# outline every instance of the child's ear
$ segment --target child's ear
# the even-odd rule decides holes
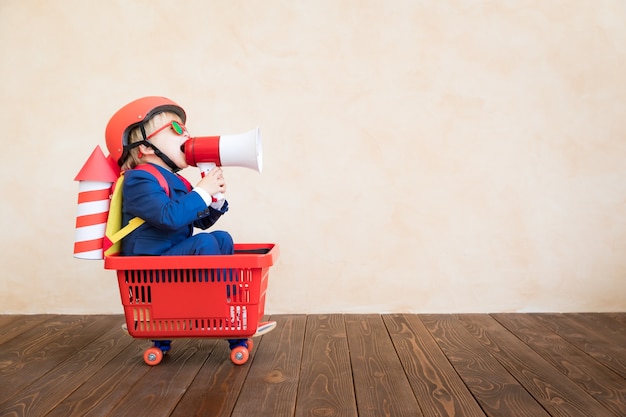
[[[152,147],[141,144],[140,146],[139,144],[139,152],[144,155],[154,154],[155,153],[153,148]]]

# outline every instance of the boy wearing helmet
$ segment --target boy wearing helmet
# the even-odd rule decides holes
[[[224,255],[233,253],[233,239],[227,231],[193,234],[193,228],[209,229],[229,208],[226,200],[215,201],[211,195],[227,191],[222,170],[218,167],[207,173],[194,188],[176,172],[188,166],[181,147],[190,137],[185,127],[186,115],[183,109],[171,100],[163,97],[145,97],[134,101],[121,108],[110,120],[106,129],[106,143],[111,156],[125,172],[122,193],[122,224],[126,224],[136,216],[146,221],[122,240],[121,255]],[[169,190],[165,190],[156,177],[147,170],[133,168],[143,164],[151,164],[159,171],[169,186]]]

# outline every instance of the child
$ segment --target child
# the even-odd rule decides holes
[[[222,231],[193,234],[193,227],[208,229],[229,209],[227,200],[213,201],[212,195],[226,192],[226,186],[222,171],[218,166],[206,174],[193,189],[188,182],[175,172],[188,166],[181,147],[190,137],[184,125],[187,116],[182,108],[167,98],[159,97],[144,97],[127,104],[112,117],[106,129],[107,149],[125,173],[122,194],[122,225],[126,224],[136,216],[146,221],[122,240],[121,255],[218,255],[233,254],[233,240],[229,233]],[[132,169],[142,164],[152,164],[159,170],[169,186],[169,195],[155,176],[146,170]]]
[[[122,193],[122,226],[136,216],[146,221],[121,240],[121,255],[226,255],[234,253],[233,239],[227,231],[193,234],[193,227],[208,229],[229,209],[226,199],[216,200],[211,196],[227,191],[222,170],[218,167],[210,170],[194,188],[176,172],[188,166],[183,150],[183,145],[190,137],[184,125],[186,118],[185,110],[172,101],[163,97],[144,97],[129,103],[113,115],[106,128],[106,144],[111,156],[125,172]],[[160,171],[169,186],[169,195],[155,176],[146,170],[134,168],[142,164],[150,164]],[[264,334],[276,327],[276,321],[259,323],[255,337]],[[247,346],[248,341],[232,338],[229,342],[232,348],[240,345]],[[169,350],[170,341],[155,341],[163,351]]]

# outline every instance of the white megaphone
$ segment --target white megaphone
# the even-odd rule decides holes
[[[215,136],[197,137],[191,138],[184,143],[182,149],[185,155],[186,162],[192,166],[197,166],[201,171],[201,175],[203,176],[217,166],[233,166],[249,168],[261,173],[262,171],[262,147],[260,130],[258,127],[248,132],[239,134]],[[220,200],[224,198],[220,193],[213,196],[215,199]]]

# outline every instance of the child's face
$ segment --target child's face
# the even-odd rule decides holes
[[[185,157],[185,155],[181,148],[182,146],[190,137],[186,129],[179,118],[175,116],[162,117],[163,122],[163,126],[157,128],[153,134],[149,135],[149,141],[155,145],[160,150],[164,153],[181,169],[188,167]],[[183,129],[182,134],[177,133],[170,123],[175,120]]]

